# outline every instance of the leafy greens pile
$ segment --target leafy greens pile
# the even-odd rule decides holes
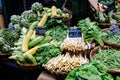
[[[44,47],[46,48],[39,49],[35,55],[33,56],[35,56],[38,63],[37,67],[38,66],[40,69],[42,66],[42,65],[47,63],[51,58],[55,57],[60,54],[62,53],[62,52],[59,45],[52,45],[48,46]]]
[[[98,55],[97,53],[93,58],[93,60],[97,61],[99,63],[105,67],[106,68],[112,69],[115,70],[120,69],[120,65],[119,67],[120,63],[120,51],[118,51],[112,48],[107,48],[109,49],[102,49],[104,50],[99,49],[98,51]]]
[[[114,80],[112,76],[106,72],[106,71],[100,64],[95,61],[93,61],[89,63],[82,66],[78,68],[76,68],[70,71],[67,76],[65,80]]]
[[[89,18],[85,18],[87,19],[80,20],[77,25],[77,27],[80,27],[82,29],[84,40],[90,42],[91,44],[94,40],[95,41],[101,46],[105,45],[104,44],[101,38],[101,37],[100,33],[101,34],[100,30],[101,30],[98,25],[97,22],[92,22]]]
[[[18,32],[14,31],[10,31],[9,29],[1,29],[0,32],[0,53],[4,52],[8,52],[11,51],[11,47],[13,47],[15,40],[16,42],[19,38],[19,36]]]
[[[64,24],[62,20],[50,19],[52,20],[50,20],[46,23],[45,27],[47,31],[50,31],[49,35],[52,36],[53,39],[59,41],[63,41],[67,35],[68,33],[68,27]]]
[[[120,33],[112,34],[111,35],[110,31],[105,31],[103,32],[102,33],[102,38],[111,42],[120,43]]]

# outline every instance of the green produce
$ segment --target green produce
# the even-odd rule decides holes
[[[40,42],[40,46],[42,44],[49,43],[52,39],[52,37],[51,36],[47,36]]]
[[[31,9],[32,11],[36,12],[39,17],[40,15],[40,11],[41,11],[43,7],[41,3],[37,2],[36,2],[32,4]]]
[[[65,79],[66,80],[114,80],[112,76],[106,72],[106,70],[98,63],[94,61],[91,62],[80,67],[74,69],[70,71]]]
[[[104,12],[100,11],[98,11],[97,13],[96,11],[96,16],[98,16],[94,18],[97,18],[95,19],[101,22],[106,22],[107,20],[107,16]]]
[[[3,37],[0,37],[0,47],[3,46],[4,46],[5,42]]]
[[[39,21],[35,21],[30,25],[29,29],[33,29],[34,30],[37,25]]]
[[[36,61],[35,57],[30,54],[26,54],[28,53],[24,54],[23,53],[23,57],[30,63],[34,63],[33,64],[37,65],[37,61]]]
[[[101,46],[105,45],[104,44],[101,38],[101,34],[100,36],[101,32],[100,33],[101,30],[98,25],[97,22],[90,22],[92,21],[88,18],[85,19],[81,20],[80,20],[77,25],[78,28],[79,26],[82,30],[83,36],[85,41],[87,41],[91,43],[94,41],[95,41]]]
[[[2,52],[9,52],[11,49],[10,45],[5,44],[1,49]]]
[[[35,38],[31,41],[30,41],[28,46],[30,47],[30,48],[35,46],[44,40],[44,36],[39,36]],[[45,36],[45,38],[46,38],[46,37]]]
[[[19,24],[21,17],[18,15],[12,15],[10,18],[11,23],[14,24]]]
[[[18,40],[19,36],[19,34],[15,31],[11,31],[8,29],[1,29],[0,32],[0,46],[1,44],[0,49],[1,52],[6,52],[11,51],[11,47],[15,46],[14,45],[14,42]]]
[[[117,76],[115,80],[120,80],[120,76]]]
[[[21,15],[21,17],[26,19],[30,22],[33,22],[37,20],[37,16],[36,13],[35,13],[31,10],[26,10],[28,11],[24,11]]]
[[[29,20],[24,18],[23,17],[20,21],[20,26],[22,27],[29,28],[30,24]]]
[[[120,43],[120,33],[112,34],[111,35],[110,31],[106,31],[102,32],[102,38],[110,42],[116,43]]]
[[[120,51],[118,51],[112,48],[109,48],[105,49],[102,50],[100,49],[98,50],[98,54],[96,54],[93,58],[94,61],[96,61],[102,65],[106,68],[113,69],[111,70],[116,70],[120,69],[120,65],[119,67],[120,63]]]
[[[42,65],[47,63],[51,58],[55,57],[60,54],[62,53],[62,52],[59,45],[58,44],[57,42],[56,44],[52,45],[48,45],[47,47],[47,45],[43,47],[42,45],[41,49],[40,47],[37,53],[33,55],[35,56],[38,63],[38,67],[41,68]],[[44,44],[43,43],[43,45],[44,45]]]
[[[19,55],[21,54],[17,55],[16,56],[17,61],[21,62],[22,63],[26,63],[26,59],[22,56],[24,55]]]
[[[108,16],[111,24],[117,24],[117,19],[116,21],[113,17],[113,11],[112,11],[108,13]]]
[[[105,5],[109,5],[113,3],[115,1],[113,0],[98,0],[99,2]]]
[[[48,34],[53,37],[51,38],[58,41],[63,41],[66,37],[68,33],[68,27],[60,20],[52,19],[48,21],[45,26],[46,30],[50,32],[46,34]]]

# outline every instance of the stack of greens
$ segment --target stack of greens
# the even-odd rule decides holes
[[[107,31],[103,31],[102,34],[102,38],[110,42],[116,43],[120,43],[120,33],[112,34],[111,34],[109,30],[105,30]]]
[[[82,66],[78,68],[76,68],[70,71],[67,76],[65,80],[114,80],[112,76],[106,72],[106,71],[100,64],[95,61],[93,61],[89,63]]]
[[[80,20],[77,25],[79,27],[82,29],[84,40],[90,42],[91,43],[95,41],[101,46],[105,45],[104,44],[101,38],[101,34],[100,36],[101,32],[100,33],[101,30],[96,22],[92,22],[89,18],[85,18],[87,19]]]
[[[11,47],[13,47],[15,41],[17,41],[19,37],[19,34],[15,31],[11,31],[8,29],[1,29],[0,32],[0,53],[7,52],[11,51]]]
[[[118,51],[112,48],[109,48],[105,49],[102,50],[100,49],[98,50],[98,54],[96,54],[93,58],[94,61],[96,61],[102,65],[106,68],[113,69],[111,70],[116,70],[120,69],[120,65],[119,67],[120,63],[120,51]]]
[[[34,54],[35,57],[37,61],[38,65],[37,65],[40,69],[44,63],[45,64],[51,59],[54,57],[55,57],[62,53],[62,52],[59,45],[55,44],[57,45],[52,45],[44,47],[38,50],[36,54]]]
[[[50,31],[50,34],[54,40],[61,41],[63,41],[66,37],[68,33],[68,27],[64,24],[62,20],[60,20],[52,19],[48,21],[45,26],[46,30]]]

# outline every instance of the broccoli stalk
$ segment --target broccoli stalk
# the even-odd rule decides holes
[[[41,3],[37,2],[36,2],[32,4],[31,9],[32,11],[36,12],[39,17],[40,17],[40,11],[41,11],[43,7]]]

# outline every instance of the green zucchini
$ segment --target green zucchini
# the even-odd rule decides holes
[[[44,38],[44,36],[39,36],[33,39],[33,40],[29,42],[28,47],[29,45],[29,48],[33,47],[41,42]]]

